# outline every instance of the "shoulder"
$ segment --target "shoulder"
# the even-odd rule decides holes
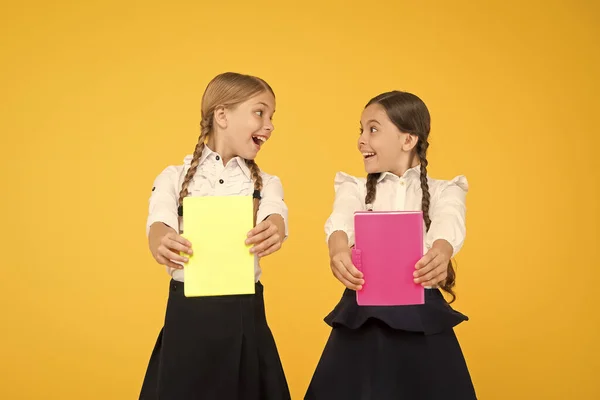
[[[454,179],[446,180],[428,178],[430,189],[433,195],[441,195],[448,192],[457,193],[466,195],[469,189],[469,185],[466,176],[462,175],[458,175],[453,178]]]
[[[176,165],[170,165],[166,167],[156,176],[155,181],[155,186],[159,185],[162,186],[169,184],[178,184],[181,178],[189,168],[191,163],[192,157],[187,155],[184,159],[182,164]]]
[[[261,169],[260,174],[263,182],[263,186],[269,184],[277,184],[281,185],[281,181],[279,177],[275,175],[270,174],[266,172]]]
[[[334,178],[334,186],[336,190],[343,185],[350,186],[363,187],[366,183],[366,178],[362,177],[356,177],[341,171],[337,172]]]

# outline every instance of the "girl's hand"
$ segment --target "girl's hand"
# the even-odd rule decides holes
[[[248,232],[248,237],[244,244],[249,245],[254,245],[250,250],[250,252],[262,257],[269,255],[277,251],[281,248],[284,236],[285,225],[283,219],[280,215],[274,214],[255,226],[252,230]]]
[[[351,250],[348,246],[337,249],[331,256],[330,259],[330,265],[332,272],[337,279],[348,288],[357,291],[361,290],[364,283],[363,274],[353,265],[351,257]]]
[[[364,284],[363,275],[352,263],[352,254],[347,235],[344,231],[335,231],[330,236],[328,240],[328,244],[330,259],[330,267],[334,276],[343,284],[348,288],[352,290],[362,290],[362,285]]]
[[[453,247],[445,240],[441,239],[435,241],[430,249],[415,266],[416,270],[414,273],[415,283],[418,283],[425,287],[433,287],[446,279],[448,266],[453,253]]]
[[[157,262],[162,265],[181,270],[183,266],[172,261],[176,261],[186,263],[189,261],[188,257],[181,256],[180,251],[188,255],[193,255],[190,242],[178,234],[170,227],[160,222],[156,222],[151,226],[149,234],[149,245],[151,253]]]

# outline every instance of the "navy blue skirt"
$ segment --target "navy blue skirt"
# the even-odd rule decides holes
[[[426,289],[425,304],[409,306],[357,306],[355,292],[347,289],[338,305],[324,320],[333,328],[306,394],[305,400],[386,400],[390,399],[425,400],[471,400],[477,398],[462,351],[452,328],[469,318],[451,308],[438,289]]]
[[[184,283],[171,280],[170,289],[164,326],[159,335],[147,369],[140,395],[140,400],[196,400],[290,400],[290,394],[275,342],[266,320],[263,297],[263,287],[260,282],[256,284],[256,294],[244,295],[188,298],[184,296]]]

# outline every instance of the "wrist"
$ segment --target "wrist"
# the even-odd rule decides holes
[[[278,231],[278,233],[280,237],[280,241],[281,243],[284,241],[285,237],[285,222],[282,216],[278,214],[271,214],[264,219],[267,220],[274,224]]]
[[[336,231],[331,234],[329,241],[329,251],[330,257],[340,252],[349,250],[348,235],[343,231]]]
[[[446,240],[444,239],[437,239],[437,240],[433,242],[432,247],[442,252],[450,258],[451,258],[454,252],[453,246]]]

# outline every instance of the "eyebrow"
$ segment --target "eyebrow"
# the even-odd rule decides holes
[[[381,125],[378,121],[374,119],[371,119],[367,121],[366,124],[367,126],[368,124],[373,122],[378,124]],[[361,125],[362,127],[362,123],[361,121]]]
[[[268,108],[271,108],[271,106],[266,103],[264,103],[261,101],[259,101],[258,104],[262,104],[264,106]],[[273,113],[275,113],[275,109],[273,109]]]

